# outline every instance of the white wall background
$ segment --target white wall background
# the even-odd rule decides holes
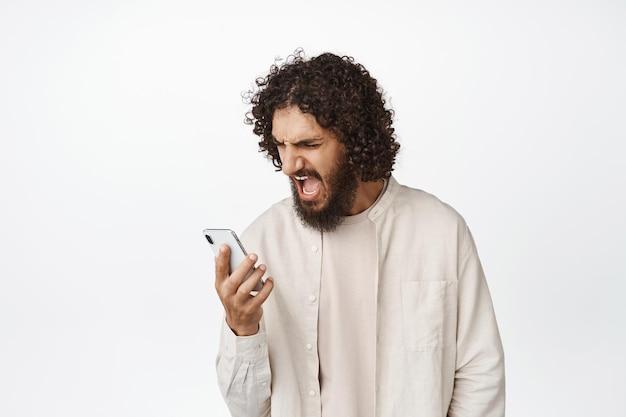
[[[402,182],[432,192],[461,211],[474,232],[491,289],[507,355],[508,417],[624,415],[623,394],[626,389],[625,258],[626,247],[624,143],[626,136],[626,3],[612,0],[534,1],[350,1],[235,1],[219,4],[200,0],[66,1],[0,0],[0,416],[228,416],[215,383],[214,361],[221,307],[212,284],[212,256],[200,232],[206,226],[231,227],[240,231],[267,206],[288,193],[286,182],[256,151],[256,139],[242,120],[246,108],[239,95],[279,57],[303,46],[310,56],[326,51],[352,55],[368,67],[387,92],[397,115],[397,132],[403,147],[395,175]]]

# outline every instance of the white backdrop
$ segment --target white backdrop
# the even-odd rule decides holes
[[[240,97],[274,60],[302,46],[310,56],[326,51],[355,56],[379,80],[397,114],[396,128],[402,148],[395,173],[400,182],[432,192],[461,211],[473,230],[490,285],[506,351],[509,417],[624,415],[626,330],[624,298],[626,226],[624,151],[626,104],[626,2],[605,0],[543,1],[384,1],[252,1],[221,4],[192,0],[66,1],[0,0],[0,416],[228,416],[215,382],[214,362],[221,308],[212,284],[212,255],[200,232],[205,226],[230,227],[240,232],[268,205],[289,193],[286,181],[257,151],[256,138],[242,121],[246,108]]]

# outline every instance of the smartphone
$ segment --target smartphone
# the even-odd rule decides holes
[[[204,229],[203,232],[206,239],[210,245],[216,257],[218,255],[220,246],[223,244],[227,244],[230,248],[230,272],[237,268],[245,258],[247,254],[236,233],[230,229]],[[263,285],[263,281],[259,280],[253,291],[259,291]],[[252,269],[246,276],[244,280],[250,276],[253,271]]]

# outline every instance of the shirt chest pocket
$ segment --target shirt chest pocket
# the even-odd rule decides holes
[[[402,322],[405,348],[412,351],[438,351],[449,347],[455,343],[456,336],[457,308],[457,281],[402,281]]]

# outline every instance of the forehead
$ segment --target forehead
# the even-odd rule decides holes
[[[334,136],[330,131],[321,127],[317,122],[314,116],[308,113],[303,113],[297,106],[293,105],[288,107],[277,109],[274,113],[272,123],[272,134],[276,140],[283,141],[287,141],[291,142],[306,139],[332,137]]]

